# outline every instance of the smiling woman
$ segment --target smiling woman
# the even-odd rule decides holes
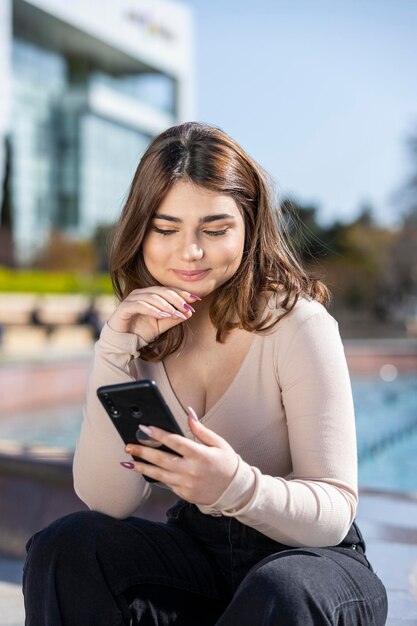
[[[178,181],[170,189],[152,220],[150,228],[143,242],[143,256],[146,267],[160,284],[179,288],[186,287],[186,283],[190,281],[194,282],[193,289],[202,298],[212,294],[236,273],[241,263],[244,249],[245,227],[242,214],[233,198],[197,186],[188,181]]]
[[[91,510],[59,519],[29,541],[24,583],[28,626],[36,624],[162,626],[269,626],[282,625],[325,626],[342,623],[383,626],[387,610],[385,589],[366,559],[364,542],[355,521],[357,501],[357,461],[353,404],[346,361],[336,322],[324,308],[330,297],[324,284],[308,275],[291,251],[281,214],[265,172],[223,130],[193,121],[169,129],[154,139],[139,164],[113,240],[110,258],[111,276],[120,302],[101,332],[91,370],[81,431],[74,458],[75,491]],[[140,439],[123,442],[96,396],[98,387],[150,378],[157,384],[179,427],[173,434],[155,426],[155,407],[144,425],[146,434],[167,448],[143,446]],[[150,494],[150,479],[171,490],[179,499],[162,524],[131,516]]]
[[[153,141],[139,164],[113,240],[110,257],[110,271],[116,293],[122,301],[136,289],[161,284],[188,289],[191,282],[197,294],[205,292],[204,305],[216,329],[216,339],[223,342],[232,329],[242,328],[250,332],[269,328],[268,323],[276,324],[278,319],[262,309],[268,294],[281,292],[281,315],[288,313],[302,293],[325,305],[329,302],[329,292],[323,283],[307,275],[293,251],[286,235],[285,222],[267,174],[233,139],[217,128],[203,124],[189,123],[168,129]],[[141,351],[141,358],[147,360],[162,360],[183,345],[188,326],[166,324]],[[171,262],[169,267],[161,268],[159,261],[166,258],[165,250],[179,244],[187,246]],[[222,267],[206,267],[208,249],[224,257]],[[146,249],[158,277],[153,274],[144,259]],[[197,270],[205,270],[206,274],[199,277]],[[160,282],[162,270],[166,282]],[[207,248],[211,240],[214,247]],[[151,257],[151,251],[159,252]]]

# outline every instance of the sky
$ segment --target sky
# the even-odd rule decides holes
[[[217,125],[238,141],[249,154],[268,171],[274,180],[279,197],[291,196],[302,203],[317,205],[318,217],[323,224],[354,219],[366,203],[373,207],[375,217],[381,224],[396,225],[402,213],[395,195],[411,174],[411,161],[406,146],[406,138],[417,129],[417,0],[214,0],[182,0],[193,11],[195,31],[196,119]]]

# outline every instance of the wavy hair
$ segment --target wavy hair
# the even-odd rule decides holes
[[[273,186],[267,174],[234,140],[218,127],[196,122],[188,122],[169,128],[153,139],[141,159],[136,171],[111,244],[109,261],[111,278],[117,298],[122,301],[132,290],[155,285],[155,280],[147,269],[143,259],[142,244],[152,217],[173,184],[180,180],[188,181],[219,194],[227,194],[235,200],[244,218],[245,230],[244,251],[241,264],[235,274],[219,288],[210,308],[210,318],[217,330],[216,340],[223,343],[230,330],[237,327],[253,332],[270,330],[292,310],[300,296],[306,296],[327,305],[330,299],[329,291],[321,281],[308,275],[290,244],[285,221],[274,195]],[[159,361],[180,348],[184,341],[185,331],[182,323],[163,333],[141,351],[141,358],[150,361]],[[274,293],[280,296],[276,306],[283,311],[279,316],[268,313],[260,321],[258,315],[259,295]]]

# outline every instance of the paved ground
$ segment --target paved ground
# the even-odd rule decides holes
[[[393,494],[385,493],[362,492],[358,514],[358,521],[367,543],[367,554],[376,572],[387,587],[389,602],[389,617],[387,622],[388,626],[417,626],[417,494],[408,498],[402,498]]]
[[[0,557],[0,626],[23,626],[24,622],[24,617],[23,600],[21,590],[21,575],[23,562],[19,560],[14,560]]]
[[[376,572],[388,589],[389,603],[389,614],[387,626],[417,626],[417,496],[403,497],[391,493],[362,492],[358,516],[358,521],[367,542],[367,550],[368,556]],[[22,561],[0,557],[0,626],[24,626],[23,602],[20,588],[22,567]]]

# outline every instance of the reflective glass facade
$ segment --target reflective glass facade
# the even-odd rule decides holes
[[[81,232],[92,234],[96,224],[114,222],[118,216],[134,172],[150,138],[125,127],[120,126],[91,114],[86,114],[79,117],[79,136],[78,140],[80,159],[82,166],[79,171],[79,200],[78,204],[80,211],[78,222]]]
[[[132,98],[141,96],[141,102],[172,111],[174,92],[172,81],[165,77],[152,76],[112,77],[100,72],[80,73],[77,64],[69,65],[66,59],[57,53],[15,38],[12,47],[13,102],[12,139],[12,184],[17,254],[22,263],[29,262],[45,242],[51,229],[58,229],[80,238],[93,236],[96,226],[116,221],[135,169],[152,136],[99,116],[88,110],[87,92],[99,83],[118,93]]]
[[[65,89],[66,81],[66,70],[65,61],[56,54],[15,39],[12,45],[12,123],[11,127],[12,143],[11,163],[14,230],[17,236],[18,257],[24,260],[32,255],[32,250],[42,245],[53,223],[53,216],[57,209],[57,203],[55,147],[56,141],[53,130],[53,113]]]
[[[0,5],[0,207],[0,240],[7,243],[6,263],[15,261],[21,265],[30,264],[47,241],[52,230],[60,230],[77,239],[93,237],[98,226],[111,224],[117,220],[136,167],[151,138],[173,124],[193,118],[192,23],[190,11],[180,3],[162,0],[103,0],[99,22],[94,4],[78,0],[1,0]]]
[[[141,102],[161,110],[170,114],[175,114],[174,100],[175,82],[171,77],[161,74],[153,74],[112,76],[99,72],[94,72],[91,77],[91,84],[105,85],[115,91],[133,98]]]

